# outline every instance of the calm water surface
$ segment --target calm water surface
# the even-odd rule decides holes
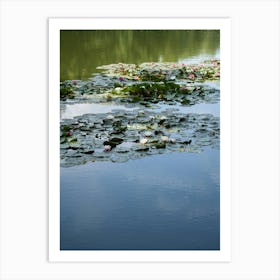
[[[219,250],[220,235],[219,224],[219,151],[208,149],[201,154],[193,153],[177,153],[153,156],[121,163],[101,162],[66,168],[61,168],[61,249],[68,250],[78,249],[83,250],[117,249],[140,250]]]
[[[97,162],[61,169],[60,183],[60,242],[61,250],[220,250],[220,215],[219,150],[206,147],[202,153],[173,153],[151,156],[122,163]],[[61,80],[72,79],[88,79],[98,66],[112,63],[139,63],[151,61],[194,62],[207,58],[219,57],[219,31],[130,31],[61,31]],[[88,113],[108,113],[113,109],[127,109],[124,105],[119,108],[110,105],[85,103],[66,105],[61,112],[61,118],[71,118]],[[219,104],[198,104],[190,107],[178,107],[181,112],[208,113],[219,116]]]
[[[81,116],[81,114],[88,114],[109,113],[115,110],[133,110],[137,108],[137,107],[132,108],[119,105],[105,104],[83,103],[81,104],[66,104],[64,108],[61,111],[61,119],[71,119],[78,116]],[[163,111],[167,109],[176,109],[178,112],[188,114],[188,113],[211,114],[215,116],[219,117],[220,113],[220,109],[219,104],[206,104],[200,103],[202,104],[196,104],[192,106],[187,106],[165,105],[161,104],[156,106],[153,110],[157,112]]]

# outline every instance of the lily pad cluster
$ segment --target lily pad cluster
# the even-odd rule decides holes
[[[145,82],[141,83],[137,83],[126,85],[122,87],[117,87],[107,96],[107,100],[111,100],[118,101],[122,103],[139,103],[142,105],[149,107],[151,103],[155,104],[160,102],[165,104],[174,105],[178,103],[182,105],[192,105],[198,103],[204,102],[208,102],[212,103],[217,101],[219,98],[220,91],[205,85],[200,84],[182,85],[172,82],[168,82],[150,83]]]
[[[87,81],[67,81],[61,82],[60,89],[61,100],[64,100],[91,96],[95,99],[94,102],[100,103],[104,102],[127,103],[139,103],[148,107],[150,103],[156,103],[161,102],[169,104],[173,104],[177,102],[183,105],[192,105],[199,102],[212,102],[211,98],[216,102],[220,90],[211,88],[205,84],[205,81],[214,81],[220,79],[220,64],[219,60],[210,60],[203,63],[190,65],[169,63],[144,63],[139,65],[133,64],[111,64],[98,67],[104,72],[95,74]]]
[[[65,81],[67,82],[60,83],[60,98],[61,100],[74,99],[75,97],[74,88],[73,88],[74,86],[72,81]]]
[[[125,110],[114,110],[110,113],[86,114],[70,119],[62,119],[60,129],[60,148],[61,166],[70,166],[82,164],[92,161],[103,161],[122,162],[150,155],[173,152],[201,152],[205,146],[219,148],[220,131],[219,118],[209,114],[183,113],[169,105],[182,106],[191,106],[198,103],[218,103],[220,96],[219,87],[215,87],[209,81],[220,81],[220,60],[210,60],[200,64],[190,65],[170,63],[117,64],[106,65],[97,67],[104,72],[94,74],[89,80],[85,81],[76,80],[72,81],[65,81],[60,84],[61,109],[68,104],[85,103],[123,104],[132,108]],[[148,109],[168,105],[166,110],[160,111]]]
[[[61,166],[67,167],[95,161],[103,161],[122,162],[150,155],[173,152],[198,152],[202,151],[204,146],[210,146],[214,148],[219,148],[219,118],[209,114],[184,114],[177,111],[176,109],[168,110],[158,113],[151,110],[146,110],[139,109],[130,111],[124,110],[116,110],[109,114],[88,114],[71,119],[66,119],[61,121],[60,132],[60,146]]]
[[[177,79],[185,79],[191,82],[201,82],[205,80],[212,80],[219,79],[220,75],[220,60],[208,60],[200,64],[168,63],[143,63],[139,65],[133,64],[122,64],[124,63],[106,65],[98,67],[97,69],[105,70],[102,72],[108,76],[116,77],[120,77],[132,80],[141,81],[150,81],[157,82],[164,81],[164,82]]]

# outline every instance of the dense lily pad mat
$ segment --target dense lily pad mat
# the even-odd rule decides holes
[[[159,113],[148,110],[139,110],[131,111],[122,110],[116,111],[111,114],[89,114],[71,119],[65,120],[61,122],[61,166],[71,166],[85,163],[91,161],[106,161],[121,162],[150,155],[172,152],[201,152],[204,146],[210,146],[214,148],[219,148],[219,118],[208,114],[185,114],[179,113],[175,110],[169,110]]]

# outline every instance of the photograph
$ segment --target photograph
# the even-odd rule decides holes
[[[273,280],[280,279],[279,226],[279,106],[279,23],[280,1],[274,0],[179,1],[135,0],[131,6],[125,1],[34,1],[26,0],[16,1],[2,0],[0,4],[0,44],[1,78],[0,87],[1,171],[0,182],[0,280],[59,280],[114,280],[211,280]],[[259,77],[268,77],[270,82],[260,83]]]
[[[193,250],[220,251],[220,80],[223,74],[220,70],[220,30],[195,29],[149,30],[122,29],[118,30],[60,30],[60,35],[60,179],[59,200],[60,250]]]

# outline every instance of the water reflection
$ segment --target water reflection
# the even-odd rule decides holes
[[[131,111],[139,108],[135,107],[128,107],[120,105],[104,104],[86,103],[76,104],[66,104],[61,111],[61,119],[71,119],[78,116],[81,116],[85,114],[98,114],[109,113],[115,110],[126,110]],[[189,106],[168,105],[162,104],[157,104],[156,107],[149,109],[159,113],[166,110],[171,109],[175,110],[181,113],[187,114],[191,113],[206,114],[210,114],[214,116],[219,117],[220,112],[220,108],[219,104],[215,103],[216,104],[209,104],[202,103]]]
[[[109,113],[113,111],[114,110],[133,110],[136,108],[129,108],[125,106],[120,105],[106,104],[86,103],[78,103],[74,104],[66,104],[62,110],[61,111],[61,119],[71,119],[77,116],[81,116],[85,114],[100,114]]]
[[[186,106],[168,105],[162,105],[164,104],[157,106],[160,108],[153,111],[158,112],[164,111],[168,109],[174,109],[180,113],[189,114],[189,113],[204,114],[210,114],[216,117],[219,117],[220,112],[220,108],[219,104],[215,103],[216,104],[210,104],[201,103],[190,106]]]
[[[219,250],[220,233],[219,226],[219,184],[215,178],[219,173],[219,150],[206,149],[202,154],[177,153],[149,157],[120,164],[105,162],[67,168],[61,168],[61,250],[114,250],[118,249],[125,250],[137,249],[160,250]]]
[[[91,76],[93,72],[96,72],[96,67],[101,65],[121,62],[126,63],[140,63],[150,61],[174,62],[181,61],[188,59],[193,62],[200,58],[216,57],[219,53],[219,31],[211,30],[141,30],[107,30],[77,31],[65,30],[60,32],[60,41],[61,45],[60,54],[60,76],[61,81],[69,79],[86,79]]]

